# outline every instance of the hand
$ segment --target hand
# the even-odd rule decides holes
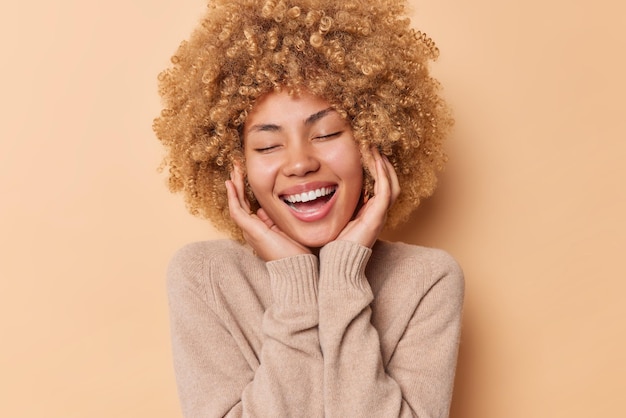
[[[227,192],[230,216],[241,229],[245,240],[259,257],[266,261],[270,261],[301,254],[309,254],[310,250],[293,240],[283,233],[262,208],[258,210],[256,214],[252,213],[249,203],[245,196],[243,175],[239,166],[235,165],[230,179],[225,182]]]
[[[400,193],[400,188],[398,179],[395,170],[389,160],[374,147],[369,151],[371,152],[364,155],[365,164],[375,180],[374,189],[374,196],[365,201],[354,219],[350,221],[338,236],[336,240],[343,240],[352,241],[364,246],[372,247],[384,227],[388,210],[395,201]]]

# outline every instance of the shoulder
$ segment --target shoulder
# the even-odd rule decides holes
[[[231,240],[224,239],[222,240],[217,240],[194,242],[184,246],[175,252],[168,266],[168,272],[191,273],[195,273],[204,266],[214,263],[221,260],[237,260],[245,250],[241,244]]]
[[[458,262],[446,251],[439,249],[408,244],[400,242],[388,242],[379,240],[374,247],[370,261],[374,266],[387,271],[387,275],[414,280],[418,277],[425,290],[443,281],[448,286],[463,294],[464,280],[463,272]]]
[[[254,263],[256,258],[251,252],[238,242],[226,239],[218,240],[204,241],[187,244],[175,252],[169,263],[167,273],[167,283],[169,289],[182,286],[199,288],[206,285],[206,281],[211,279],[214,270],[221,270],[248,263]]]
[[[241,253],[250,252],[242,245],[234,240],[226,239],[220,239],[216,240],[212,240],[195,242],[187,244],[175,252],[170,262],[170,266],[174,266],[182,264],[193,263],[201,261],[210,261],[225,258],[230,258],[237,259]]]

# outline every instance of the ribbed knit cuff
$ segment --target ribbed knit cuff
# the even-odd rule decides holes
[[[335,291],[341,291],[358,290],[363,292],[372,293],[365,277],[365,268],[372,251],[371,249],[350,241],[334,241],[324,246],[320,251],[320,289]]]
[[[266,264],[270,277],[270,284],[274,302],[280,306],[293,305],[317,305],[318,265],[317,257],[311,254],[299,255],[268,262]]]

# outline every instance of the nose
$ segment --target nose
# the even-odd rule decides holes
[[[283,166],[283,174],[286,176],[303,176],[316,171],[320,168],[320,162],[318,157],[315,153],[310,144],[306,143],[300,143],[296,144],[292,144],[292,146],[288,148],[285,162]]]

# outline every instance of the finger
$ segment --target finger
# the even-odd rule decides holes
[[[378,180],[378,167],[377,162],[381,157],[380,153],[377,147],[374,146],[370,148],[370,154],[371,158],[369,170],[375,182],[379,181]]]
[[[238,196],[237,189],[233,181],[227,180],[225,184],[227,189],[227,197],[230,215],[239,225],[245,217],[249,218],[250,212],[249,207],[242,207],[242,203]]]
[[[225,184],[227,192],[227,199],[229,208],[229,212],[232,219],[239,225],[241,217],[243,214],[241,213],[245,210],[241,206],[240,200],[238,199],[237,192],[234,182],[231,180],[226,180]]]
[[[370,149],[370,159],[369,163],[370,165],[368,168],[374,182],[372,193],[373,195],[369,197],[370,199],[377,195],[381,193],[380,185],[381,181],[380,177],[381,177],[380,167],[378,162],[381,160],[381,156],[380,152],[377,147],[373,146]]]
[[[385,155],[383,157],[385,164],[388,177],[390,181],[391,189],[391,203],[395,202],[400,193],[401,189],[398,177],[396,171],[391,163]]]
[[[231,174],[232,179],[236,189],[238,199],[242,208],[246,210],[247,213],[250,213],[250,206],[245,193],[244,176],[241,167],[238,163],[235,163],[233,172]]]
[[[257,215],[261,221],[263,221],[267,227],[271,229],[275,226],[275,224],[264,209],[260,208],[257,212]]]
[[[390,180],[385,161],[378,153],[378,157],[376,160],[376,181],[374,186],[375,196],[379,196],[380,199],[384,199],[388,206],[391,195],[391,187]]]
[[[365,167],[373,178],[376,174],[375,158],[373,154],[375,147],[372,146],[362,153],[364,167]]]
[[[231,174],[232,180],[237,192],[237,196],[239,200],[242,207],[245,207],[244,192],[243,176],[241,168],[239,164],[235,163],[234,166],[233,171]]]

